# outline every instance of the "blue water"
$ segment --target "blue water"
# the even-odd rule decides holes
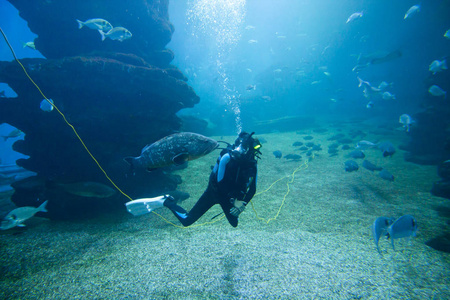
[[[449,59],[450,40],[443,36],[450,27],[450,1],[263,0],[171,0],[168,13],[175,30],[166,47],[174,52],[172,64],[182,72],[201,101],[194,106],[176,112],[179,117],[194,117],[208,123],[205,135],[232,142],[240,130],[253,131],[264,141],[258,177],[258,209],[271,216],[287,200],[278,221],[266,227],[248,213],[234,232],[221,223],[186,231],[173,227],[150,214],[140,219],[131,217],[123,208],[124,197],[118,194],[114,201],[65,194],[51,186],[48,181],[97,181],[110,184],[75,139],[58,153],[48,144],[42,152],[34,152],[22,144],[23,150],[48,156],[36,157],[31,166],[44,173],[35,187],[19,189],[10,202],[9,195],[0,199],[0,212],[6,215],[12,205],[33,205],[49,198],[50,221],[32,218],[27,229],[2,236],[1,249],[0,283],[7,287],[3,293],[21,298],[46,297],[128,298],[163,297],[171,299],[186,296],[228,299],[317,297],[350,299],[399,297],[444,299],[448,293],[448,200],[430,194],[431,186],[440,179],[436,174],[436,165],[444,165],[445,182],[450,186],[447,168],[450,152],[448,97],[433,97],[427,89],[437,83],[443,90],[450,91],[450,70],[432,75],[428,68],[432,61]],[[109,129],[104,121],[127,103],[139,105],[146,103],[134,90],[117,89],[118,93],[133,95],[119,103],[106,103],[113,113],[104,115],[103,87],[94,85],[75,106],[61,105],[64,113],[81,124],[80,132],[89,133],[87,145],[124,192],[149,198],[170,180],[171,186],[184,188],[193,195],[185,204],[192,207],[205,186],[216,154],[198,160],[183,170],[171,170],[133,175],[126,173],[122,154],[137,155],[148,141],[142,135],[143,128],[129,127],[135,117],[122,110]],[[413,213],[419,225],[418,237],[411,244],[401,243],[398,251],[391,250],[386,240],[380,240],[383,256],[378,257],[369,228],[378,216],[398,216]],[[0,26],[6,34],[18,58],[46,58],[38,51],[23,47],[21,43],[33,41],[37,36],[8,1],[0,0]],[[356,142],[367,138],[374,142],[391,139],[397,151],[394,157],[383,157],[379,150],[367,150],[367,159],[391,171],[396,178],[393,182],[363,168],[347,174],[343,165]],[[297,174],[287,198],[285,187],[265,190],[278,179],[295,172],[301,162],[284,159],[290,154],[301,154],[306,168]],[[25,155],[11,150],[15,141],[25,139],[23,135],[0,142],[0,165],[10,165]],[[389,84],[386,90],[397,99],[386,100],[379,91],[367,99],[358,85],[358,76],[376,89],[383,80]],[[50,120],[43,137],[58,140],[67,128],[58,117]],[[307,142],[308,135],[320,148],[311,157],[292,146],[297,141]],[[381,59],[389,54],[398,54],[392,59],[368,65],[357,73],[353,69],[371,58]],[[14,61],[11,52],[0,36],[0,61]],[[408,132],[398,123],[401,114],[409,114],[415,121]],[[337,143],[337,133],[351,139],[339,144],[339,153],[333,156],[327,147]],[[90,109],[86,120],[70,114],[73,107]],[[0,82],[0,91],[10,98],[20,93]],[[407,10],[418,3],[421,7],[417,14],[404,19]],[[14,128],[8,124],[0,124],[0,136],[9,134]],[[33,132],[28,143],[39,145],[40,135]],[[345,23],[354,12],[362,12],[362,17]],[[442,237],[433,248],[426,242],[437,237]],[[115,214],[98,217],[95,212],[111,211]],[[104,47],[131,45],[115,41]],[[174,221],[166,210],[160,209],[169,222]],[[75,20],[68,20],[70,29],[77,30]],[[97,128],[97,123],[109,130],[106,134]],[[296,290],[303,282],[309,290]],[[58,292],[48,291],[62,282]],[[283,152],[283,158],[274,158],[274,153]],[[281,263],[272,264],[275,256]],[[70,268],[60,273],[61,266]],[[159,122],[157,109],[154,118]]]
[[[428,66],[434,59],[442,59],[450,52],[450,42],[442,36],[450,26],[448,1],[436,1],[422,4],[420,12],[405,21],[403,17],[408,8],[417,3],[410,1],[395,3],[388,1],[172,1],[169,7],[171,20],[175,28],[172,40],[167,46],[175,52],[174,64],[188,77],[190,83],[202,100],[194,109],[184,110],[180,114],[197,114],[209,120],[211,109],[225,110],[234,114],[237,132],[254,113],[263,119],[278,118],[287,115],[332,115],[346,118],[384,116],[394,119],[404,113],[413,114],[420,110],[421,103],[428,90],[423,81],[430,76]],[[32,41],[35,37],[13,7],[6,1],[1,1],[2,9],[0,22],[19,58],[32,57],[42,57],[38,51],[22,47],[22,42]],[[374,109],[366,110],[367,100],[363,96],[356,79],[357,75],[377,86],[382,80],[393,84],[389,91],[397,97],[396,101],[382,101],[375,99]],[[371,66],[358,73],[352,72],[358,56],[379,52],[386,52],[401,51],[402,57],[389,62]],[[0,49],[0,60],[12,60],[11,52],[3,45]],[[352,13],[361,11],[364,16],[346,24],[347,19]],[[242,111],[242,103],[246,103],[249,108],[258,112]],[[5,89],[8,95],[13,95],[13,91],[2,85],[0,89]],[[256,86],[254,90],[246,90],[249,85]],[[248,43],[251,39],[258,43]]]
[[[176,29],[169,47],[177,53],[174,63],[187,73],[192,85],[203,100],[195,109],[202,114],[224,99],[224,88],[222,82],[214,81],[220,73],[219,62],[223,69],[232,91],[242,102],[258,102],[259,108],[265,112],[267,118],[274,118],[289,114],[332,114],[344,117],[360,116],[369,117],[381,115],[396,119],[401,113],[416,113],[427,90],[423,80],[429,76],[428,66],[435,59],[441,59],[449,53],[450,42],[442,36],[449,26],[448,3],[442,0],[423,4],[420,12],[409,19],[404,20],[404,13],[416,2],[368,1],[246,1],[216,1],[212,4],[202,4],[224,20],[224,31],[236,38],[225,45],[217,44],[217,34],[204,28],[214,29],[214,20],[197,17],[195,11],[191,14],[185,14],[194,4],[209,1],[191,1],[187,4],[171,3],[171,16]],[[396,95],[397,101],[380,101],[376,98],[374,107],[370,112],[365,107],[367,102],[357,84],[356,75],[376,85],[383,81],[394,84],[389,91]],[[400,50],[403,57],[393,61],[371,66],[357,74],[352,71],[359,54],[365,55],[380,51],[390,52]],[[362,11],[364,16],[349,23],[345,22],[352,13]],[[230,10],[233,6],[239,11],[234,18],[220,12]],[[255,85],[257,90],[245,91],[247,85]],[[233,26],[225,27],[234,22],[240,22],[237,31]],[[269,96],[272,101],[264,101],[261,96]],[[249,44],[248,40],[257,40],[257,43]],[[281,68],[280,74],[272,72]],[[330,76],[323,75],[325,70]],[[244,29],[252,25],[253,29]]]

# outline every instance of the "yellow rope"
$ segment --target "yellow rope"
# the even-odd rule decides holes
[[[295,173],[302,169],[304,169],[303,170],[308,168],[308,159],[306,159],[303,164],[302,164],[295,169],[291,174],[281,178],[272,183],[267,189],[259,193],[255,194],[255,196],[257,196],[264,193],[269,191],[276,183],[282,180],[290,177],[291,178],[286,184],[287,191],[286,192],[283,197],[283,199],[274,217],[273,217],[266,219],[259,216],[255,208],[253,202],[253,198],[250,202],[252,206],[252,208],[255,214],[256,218],[268,224],[272,221],[275,221],[278,217],[285,203],[286,199],[286,198],[290,192],[290,184],[292,184],[295,178]],[[311,159],[315,158],[312,154]]]

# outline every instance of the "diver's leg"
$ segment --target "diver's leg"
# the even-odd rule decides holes
[[[207,211],[215,204],[214,200],[214,196],[212,190],[208,187],[191,210],[188,212],[184,209],[176,204],[175,199],[168,199],[164,202],[164,206],[168,207],[178,219],[182,224],[184,226],[189,226],[195,222]]]
[[[220,204],[225,215],[231,226],[236,227],[237,227],[238,223],[238,217],[231,215],[230,211],[233,206],[233,205],[230,200],[230,199],[226,198],[228,199],[220,199],[222,200],[218,203]]]

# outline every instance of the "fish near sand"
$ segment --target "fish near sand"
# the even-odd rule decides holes
[[[34,207],[27,207],[29,206],[17,208],[13,210],[5,217],[1,223],[0,228],[2,230],[6,230],[17,226],[20,227],[25,227],[23,222],[34,216],[37,212],[47,212],[46,207],[48,201],[46,201],[36,208]]]
[[[279,150],[275,150],[277,151],[273,151],[273,155],[276,156],[274,157],[280,159],[282,156],[282,152]]]
[[[391,142],[387,141],[383,141],[385,142],[382,142],[377,145],[378,147],[382,152],[384,157],[390,156],[391,157],[395,154],[396,150],[394,146]]]
[[[394,177],[391,173],[384,169],[382,169],[378,175],[381,178],[388,181],[392,181],[393,182],[395,178]]]
[[[127,29],[123,27],[116,27],[106,32],[102,30],[99,30],[101,36],[103,42],[106,38],[107,37],[112,40],[117,40],[121,42],[132,37],[132,33]]]
[[[357,149],[352,151],[348,154],[348,156],[353,158],[355,159],[360,158],[362,158],[360,159],[365,158],[365,154],[360,150]]]
[[[167,136],[143,148],[140,156],[136,157],[125,157],[124,160],[130,165],[132,170],[135,168],[143,168],[150,171],[162,167],[169,166],[173,164],[180,165],[188,161],[196,159],[208,154],[218,147],[218,142],[215,140],[199,134],[187,132],[182,132]]]
[[[344,167],[346,172],[350,172],[357,171],[359,168],[358,164],[355,161],[351,160],[347,160],[346,162],[345,160]]]
[[[361,150],[365,150],[375,148],[379,147],[374,143],[366,140],[362,140],[357,143],[355,148]]]
[[[374,171],[380,171],[384,168],[380,167],[379,167],[367,160],[364,160],[362,164],[363,167],[368,170],[373,172]]]
[[[381,253],[379,249],[378,243],[379,239],[382,235],[387,235],[388,231],[387,230],[390,225],[393,224],[394,220],[393,218],[382,217],[378,217],[375,221],[372,226],[372,232],[375,244],[378,252]]]
[[[388,238],[391,238],[392,246],[392,247],[395,251],[394,244],[394,239],[402,238],[407,237],[412,237],[416,236],[416,232],[418,227],[417,222],[413,216],[409,215],[404,215],[396,220],[394,223],[387,228],[388,236]]]

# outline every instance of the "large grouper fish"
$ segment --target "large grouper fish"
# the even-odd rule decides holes
[[[151,171],[157,168],[173,165],[180,165],[188,161],[196,159],[206,155],[219,147],[218,141],[199,134],[188,132],[182,132],[167,136],[143,148],[140,156],[136,157],[125,157],[124,160],[130,164],[132,171],[136,168],[143,168]]]

